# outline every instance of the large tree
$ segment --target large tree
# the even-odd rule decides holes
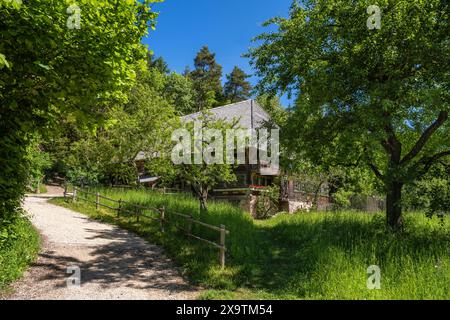
[[[194,62],[195,69],[190,73],[190,76],[193,81],[196,92],[196,103],[198,111],[207,109],[217,105],[223,100],[222,93],[222,84],[221,80],[222,74],[222,67],[216,62],[215,53],[210,52],[209,47],[205,46],[197,53]]]
[[[250,92],[252,88],[251,84],[246,80],[251,76],[246,74],[243,70],[236,66],[235,66],[231,73],[227,75],[227,81],[224,86],[224,97],[228,102],[233,103],[249,99],[250,97]]]
[[[141,39],[153,25],[156,14],[150,11],[151,0],[139,1],[129,0],[125,1],[87,0],[76,6],[60,0],[12,1],[0,0],[0,203],[0,229],[2,221],[8,221],[7,217],[12,215],[17,207],[24,190],[27,173],[26,147],[35,133],[40,133],[44,136],[58,124],[59,119],[70,114],[85,122],[95,122],[101,118],[106,108],[112,104],[125,102],[139,66],[144,66],[146,49],[141,43]]]
[[[296,0],[292,5],[289,18],[275,18],[268,22],[277,24],[278,28],[275,32],[257,37],[263,43],[248,54],[262,79],[258,89],[263,92],[287,92],[296,95],[296,109],[291,118],[289,141],[291,147],[306,150],[306,154],[317,162],[369,167],[383,184],[387,202],[387,222],[395,231],[402,227],[402,206],[401,197],[403,186],[419,178],[438,160],[450,155],[449,123],[448,119],[450,95],[449,80],[450,49],[449,34],[449,3],[443,0],[380,0],[376,2],[381,10],[381,28],[372,28],[374,8],[368,8],[374,1],[330,0],[309,0],[299,4]]]

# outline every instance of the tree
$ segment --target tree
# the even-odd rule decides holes
[[[148,54],[148,68],[154,68],[158,70],[160,72],[164,74],[168,74],[171,72],[167,63],[164,59],[163,57],[158,57],[156,58],[153,54],[149,53]]]
[[[215,61],[215,54],[210,52],[208,47],[204,46],[197,54],[194,61],[194,65],[195,69],[189,74],[194,84],[194,88],[196,91],[196,101],[197,111],[205,110],[217,105],[222,101],[222,84],[221,80],[222,74],[222,67]]]
[[[176,110],[180,115],[184,115],[189,114],[196,112],[196,103],[195,99],[196,95],[191,79],[182,75],[173,72],[167,76],[166,82],[164,90],[164,95],[168,101],[170,101],[174,106]]]
[[[289,111],[283,107],[278,97],[264,94],[257,98],[257,101],[260,105],[270,116],[270,122],[272,123],[267,123],[266,126],[271,128],[277,125],[278,126],[282,127],[286,124],[287,118],[288,120]]]
[[[169,152],[171,132],[178,126],[178,119],[175,115],[174,107],[159,93],[164,85],[165,77],[156,70],[151,70],[138,76],[138,83],[133,87],[127,105],[114,107],[107,112],[105,121],[96,129],[94,134],[87,133],[84,138],[74,143],[67,159],[67,164],[70,179],[75,183],[92,184],[105,183],[133,185],[137,183],[138,173],[135,158],[139,152],[143,152],[147,159],[157,158],[161,154]]]
[[[86,0],[79,6],[68,6],[65,1],[55,0],[38,0],[30,2],[0,0],[0,101],[0,222],[8,216],[12,216],[20,204],[20,199],[24,193],[29,166],[26,156],[26,149],[34,135],[38,132],[44,136],[57,125],[61,115],[71,114],[85,123],[94,123],[99,121],[107,108],[114,103],[125,102],[130,89],[133,84],[137,70],[143,67],[146,49],[141,43],[142,37],[146,35],[149,27],[154,27],[154,20],[157,15],[150,10],[151,0],[135,1]],[[73,21],[80,18],[81,24]]]
[[[402,228],[402,206],[401,197],[403,186],[419,178],[433,166],[438,160],[450,155],[449,124],[448,118],[450,94],[448,73],[450,60],[450,46],[448,40],[449,5],[447,1],[436,0],[424,1],[378,1],[382,14],[381,29],[368,29],[367,24],[367,8],[370,3],[366,1],[334,0],[309,0],[300,5],[295,0],[291,8],[289,18],[275,18],[268,22],[278,24],[278,31],[257,37],[262,41],[261,46],[251,49],[249,55],[262,80],[257,87],[262,92],[285,92],[296,95],[296,108],[290,120],[290,144],[292,148],[307,150],[308,156],[317,162],[342,164],[348,166],[367,166],[384,186],[387,203],[387,222],[394,231]]]
[[[204,155],[208,155],[208,157],[214,158],[219,154],[220,150],[214,148],[215,138],[208,139],[204,135],[199,144],[192,142],[194,135],[195,126],[193,120],[183,124],[183,128],[189,133],[190,140],[189,145],[193,144],[194,150],[186,156],[190,159],[189,163],[174,164],[178,175],[186,181],[191,186],[193,191],[199,200],[201,213],[207,210],[207,202],[209,193],[213,187],[222,182],[232,182],[236,180],[236,176],[233,171],[234,164],[230,164],[220,161],[220,163],[213,163],[205,161]],[[214,119],[207,113],[203,113],[196,121],[201,122],[201,130],[203,133],[208,129],[218,130],[222,136],[223,146],[220,147],[225,148],[226,141],[223,136],[227,129],[236,129],[236,123],[232,123],[219,119]],[[195,153],[203,155],[201,164],[196,164],[195,157]],[[222,149],[222,155],[225,155],[225,149]]]
[[[248,75],[242,70],[236,66],[235,66],[233,70],[227,77],[227,81],[224,86],[224,97],[228,102],[233,103],[238,102],[249,99],[252,88],[250,84],[247,80],[250,76]]]

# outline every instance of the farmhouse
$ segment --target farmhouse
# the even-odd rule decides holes
[[[280,184],[280,204],[283,210],[293,212],[299,209],[309,209],[312,205],[313,201],[316,199],[320,209],[325,209],[329,204],[328,197],[319,195],[318,199],[301,191],[297,186],[301,185],[297,182],[288,180],[278,166],[263,163],[259,160],[257,164],[251,164],[247,160],[244,164],[239,164],[235,169],[235,173],[237,178],[234,183],[222,183],[216,186],[210,194],[211,198],[233,202],[243,207],[248,211],[253,214],[255,209],[257,198],[263,188],[271,185],[275,183]],[[240,129],[253,129],[257,130],[263,128],[271,119],[269,114],[254,100],[247,100],[240,102],[231,104],[215,108],[208,110],[210,117],[214,119],[235,122]],[[181,117],[181,121],[193,121],[199,118],[203,113],[198,112]],[[157,181],[157,177],[144,176],[143,172],[140,179],[141,183],[149,183],[153,186]],[[179,179],[172,187],[176,189],[185,190],[189,190],[189,187],[183,180]],[[145,154],[139,153],[134,161],[141,162],[145,161]],[[246,146],[246,160],[249,156],[250,148]]]

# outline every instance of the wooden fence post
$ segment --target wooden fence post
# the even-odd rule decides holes
[[[163,206],[160,210],[160,224],[161,232],[163,233],[165,232],[164,228],[165,212],[165,207]]]
[[[96,210],[97,210],[99,209],[100,197],[99,193],[97,191],[96,196]]]
[[[118,203],[117,213],[117,217],[121,216],[120,215],[121,208],[122,204],[122,200],[119,200]]]
[[[73,202],[76,202],[77,200],[77,187],[74,187],[73,194]]]
[[[64,198],[66,201],[67,193],[67,187],[68,189],[67,184],[65,181],[64,186],[64,191],[63,196],[64,194]]]
[[[219,261],[221,268],[224,268],[225,266],[225,253],[226,249],[225,244],[225,238],[226,230],[224,225],[221,225],[220,228],[220,244]]]

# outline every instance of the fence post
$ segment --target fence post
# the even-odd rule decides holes
[[[67,184],[65,181],[64,186],[64,191],[63,196],[64,194],[64,198],[66,201],[67,193],[67,187],[68,189]]]
[[[220,244],[219,261],[221,268],[224,268],[225,266],[225,253],[226,249],[225,244],[225,238],[226,230],[224,225],[220,225]]]
[[[77,187],[74,187],[73,194],[73,202],[76,202],[77,200]]]
[[[99,194],[97,191],[96,196],[96,210],[100,209],[99,208],[99,206],[100,200]]]
[[[160,222],[161,232],[163,233],[165,232],[164,228],[165,212],[165,207],[163,206],[160,210]]]
[[[117,217],[121,216],[120,215],[121,208],[122,200],[119,200],[118,203],[117,213]]]

